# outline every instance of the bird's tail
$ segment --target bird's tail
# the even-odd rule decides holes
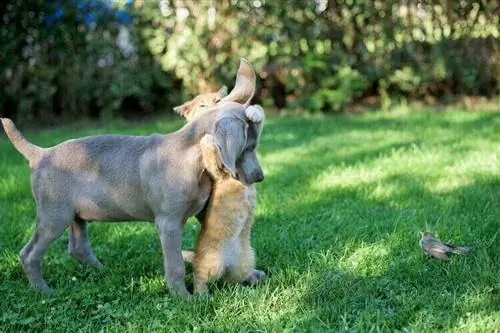
[[[11,120],[7,118],[0,118],[4,128],[4,130],[10,140],[15,147],[29,162],[31,166],[36,165],[43,155],[43,148],[37,146],[27,141],[15,126]]]
[[[456,254],[465,255],[469,252],[470,248],[469,247],[465,247],[455,246],[457,247],[453,247],[453,251],[452,252]]]

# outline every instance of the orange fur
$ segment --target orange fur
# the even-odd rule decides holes
[[[220,90],[214,93],[209,93],[201,94],[197,96],[191,100],[179,106],[174,107],[174,111],[179,114],[185,117],[189,121],[195,118],[197,111],[204,108],[208,108],[213,106],[223,98],[227,95],[227,87],[223,86]]]
[[[236,282],[242,282],[252,276],[255,264],[255,258],[253,249],[250,244],[250,234],[256,202],[256,192],[255,185],[246,186],[240,182],[232,178],[219,166],[217,150],[214,143],[210,142],[209,134],[201,141],[201,146],[204,164],[214,183],[205,218],[194,252],[193,261],[195,280],[195,293],[207,292],[207,284],[210,280],[222,278]]]

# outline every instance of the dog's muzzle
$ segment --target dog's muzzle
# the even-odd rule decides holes
[[[254,183],[260,182],[264,180],[264,176],[263,171],[259,170],[252,173],[246,177],[246,175],[239,173],[236,174],[236,179],[246,185],[250,185]]]

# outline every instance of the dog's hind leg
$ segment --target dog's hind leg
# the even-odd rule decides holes
[[[77,260],[78,262],[98,268],[104,267],[96,257],[93,252],[88,239],[87,226],[87,222],[79,219],[76,219],[74,223],[70,224],[69,229],[69,237],[68,250],[71,256]]]
[[[20,260],[30,282],[33,286],[46,294],[51,294],[51,290],[46,283],[41,272],[41,266],[43,258],[51,243],[59,237],[64,231],[71,221],[70,214],[53,214],[41,213],[39,209],[37,213],[36,229],[28,244],[24,247],[20,253]]]

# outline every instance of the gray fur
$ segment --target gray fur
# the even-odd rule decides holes
[[[164,256],[165,277],[170,292],[185,297],[189,295],[184,282],[185,268],[181,252],[182,235],[186,219],[197,214],[201,215],[210,193],[212,184],[203,167],[199,142],[204,135],[215,131],[220,140],[240,149],[225,148],[224,154],[236,171],[233,176],[243,182],[250,184],[263,179],[262,170],[254,153],[259,130],[256,125],[245,118],[245,106],[230,101],[217,105],[215,112],[205,112],[178,131],[167,135],[154,134],[150,136],[102,135],[66,141],[51,148],[41,148],[27,142],[8,119],[2,119],[5,131],[15,146],[30,161],[32,190],[37,206],[36,229],[31,239],[20,253],[20,259],[30,281],[36,287],[47,293],[52,292],[44,281],[41,271],[41,262],[50,244],[70,225],[69,253],[80,262],[98,267],[102,266],[93,253],[87,238],[87,221],[109,221],[142,220],[155,222],[158,231]],[[227,123],[239,124],[233,127]]]

